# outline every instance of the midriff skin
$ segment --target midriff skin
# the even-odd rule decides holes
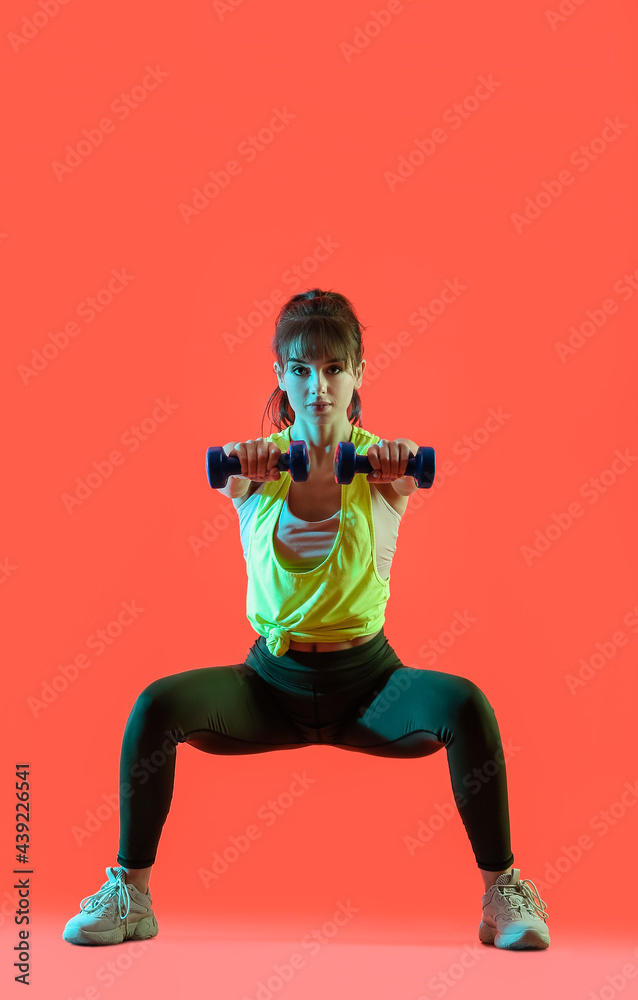
[[[314,469],[306,483],[291,482],[287,496],[289,509],[293,515],[307,521],[321,521],[333,516],[340,509],[341,499],[341,485],[335,482],[332,464],[324,470]],[[325,652],[341,650],[356,646],[372,641],[381,631],[381,628],[371,635],[357,637],[347,641],[328,643],[290,641],[289,648],[307,652]],[[390,483],[372,484],[402,516],[407,506],[407,497],[398,494]],[[259,488],[260,482],[252,482],[250,488],[242,499],[247,499],[250,493]],[[312,481],[312,489],[307,488]]]
[[[335,643],[305,643],[291,640],[289,644],[289,648],[310,652],[326,652],[340,650],[356,646],[371,641],[381,630],[370,636],[357,637],[350,641]]]
[[[334,643],[305,643],[294,640],[290,640],[289,648],[309,652],[327,652],[345,649],[363,644],[372,640],[382,630],[378,630],[374,635],[357,637],[349,641]]]

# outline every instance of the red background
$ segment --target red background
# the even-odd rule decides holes
[[[373,8],[390,22],[378,31],[368,3],[187,3],[181,6],[68,3],[29,32],[38,4],[12,1],[3,8],[5,177],[1,248],[5,286],[3,560],[2,600],[9,738],[4,743],[4,880],[11,887],[14,764],[31,764],[33,877],[39,918],[51,917],[54,937],[115,860],[118,832],[116,809],[78,843],[76,831],[117,788],[120,741],[128,714],[140,689],[163,674],[242,661],[255,636],[245,617],[245,567],[233,503],[208,488],[205,448],[260,435],[264,405],[275,386],[270,345],[278,303],[314,285],[347,294],[366,328],[362,426],[386,438],[407,437],[436,449],[439,472],[433,490],[413,496],[400,528],[384,629],[405,665],[431,667],[423,649],[466,610],[476,621],[433,665],[477,682],[494,705],[503,740],[519,748],[507,765],[515,865],[541,888],[555,939],[605,934],[635,943],[635,902],[608,877],[631,872],[638,802],[619,807],[603,834],[600,819],[638,779],[635,660],[638,643],[636,357],[636,15],[629,2],[568,4],[554,20],[545,5],[411,3]],[[151,882],[161,926],[178,930],[188,920],[220,920],[241,928],[293,919],[304,929],[349,898],[360,910],[340,939],[393,941],[400,928],[453,926],[449,940],[476,942],[482,882],[458,814],[412,857],[404,842],[452,796],[446,757],[390,760],[323,747],[236,757],[212,756],[181,746],[173,801]],[[198,875],[303,768],[316,782],[208,889]],[[56,943],[62,997],[92,981],[72,963],[106,960]],[[127,600],[145,609],[100,656],[87,650],[88,637],[114,620]],[[63,498],[116,448],[125,459],[69,513]],[[76,311],[123,267],[132,279],[90,323]],[[186,222],[180,208],[233,158],[241,169]],[[83,650],[92,662],[44,708],[29,703]],[[177,406],[133,452],[120,439],[150,416],[159,397]],[[107,116],[114,127],[59,180],[55,167]],[[80,331],[39,370],[25,374],[54,335],[75,319]],[[294,116],[279,132],[261,132],[262,148],[249,160],[241,143],[268,127],[276,108]],[[614,652],[572,692],[566,680],[597,652],[599,642]],[[397,177],[398,167],[436,130],[440,142]],[[150,65],[167,74],[154,88],[138,92]],[[218,525],[216,539],[195,554],[207,520]],[[576,862],[563,859],[585,833],[592,843]],[[138,105],[120,118],[118,96],[133,91]],[[230,985],[228,996],[249,993],[256,976]],[[608,473],[618,452],[633,456],[620,474]],[[492,410],[508,415],[498,430],[484,430]],[[463,287],[450,303],[438,298],[449,281]],[[582,984],[598,990],[613,961]],[[426,991],[426,973],[403,993],[416,997]],[[0,909],[11,940],[9,892]],[[250,324],[247,338],[233,341],[240,318]],[[326,260],[314,256],[321,240],[334,245]],[[417,310],[431,308],[429,322],[415,326]],[[614,899],[597,908],[600,887]]]

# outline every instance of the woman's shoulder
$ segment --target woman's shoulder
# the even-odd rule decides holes
[[[269,435],[265,436],[264,440],[276,443],[281,439],[284,442],[290,442],[290,424],[280,430],[275,430]]]
[[[378,443],[381,438],[381,436],[354,424],[353,429],[352,441],[357,449],[364,447],[368,447],[372,444]]]

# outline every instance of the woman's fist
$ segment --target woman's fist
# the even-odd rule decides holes
[[[275,467],[282,453],[278,446],[273,442],[268,442],[265,438],[261,437],[254,440],[253,439],[224,446],[224,451],[227,456],[234,456],[240,459],[241,467],[241,475],[233,478],[244,478],[259,482],[263,482],[267,480],[275,480],[280,478],[280,471]]]
[[[365,455],[374,469],[366,476],[367,480],[374,483],[389,482],[404,477],[408,461],[413,454],[407,442],[403,439],[391,440],[381,438],[377,444],[370,445]]]

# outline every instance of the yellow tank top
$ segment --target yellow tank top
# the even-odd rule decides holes
[[[257,632],[265,637],[268,649],[274,656],[283,656],[288,649],[290,641],[328,643],[345,641],[378,632],[385,620],[385,607],[390,595],[389,579],[380,578],[376,564],[374,529],[369,483],[363,474],[355,475],[351,484],[342,485],[339,529],[330,553],[315,569],[299,571],[284,568],[274,548],[273,535],[292,480],[289,471],[282,471],[279,480],[265,482],[251,527],[246,562],[248,578],[246,612],[248,620]],[[353,425],[352,441],[358,454],[365,454],[371,444],[377,444],[381,437]],[[273,442],[285,453],[290,444],[290,426],[264,439]]]

